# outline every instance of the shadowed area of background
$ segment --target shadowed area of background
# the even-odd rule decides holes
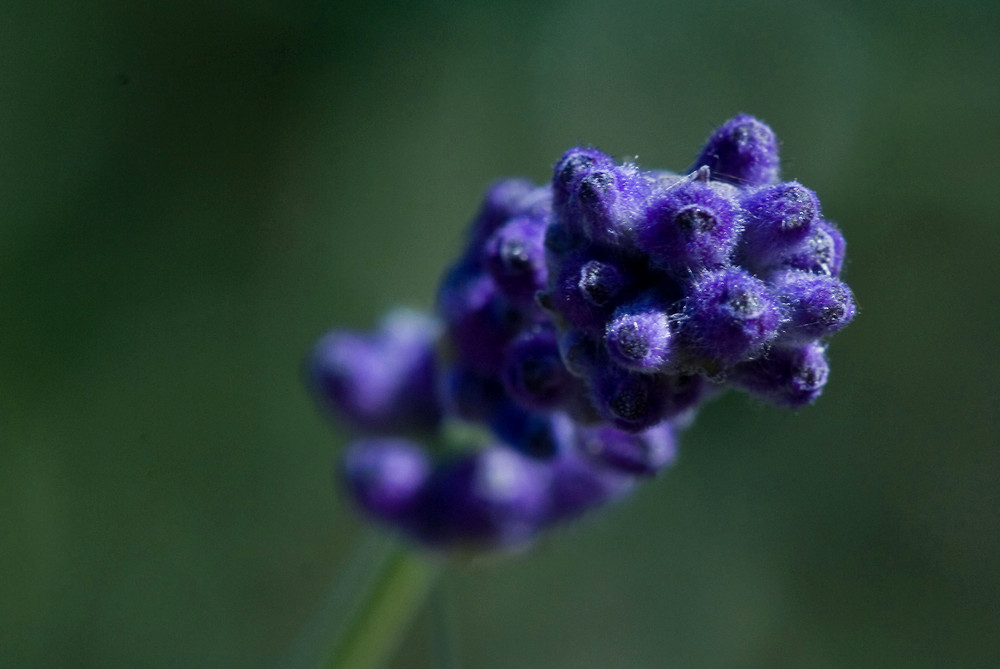
[[[465,225],[490,179],[518,174],[542,181],[565,148],[587,142],[646,167],[684,169],[714,125],[741,111],[769,121],[783,143],[784,175],[813,188],[850,243],[845,278],[856,292],[860,315],[831,345],[831,383],[817,405],[790,414],[733,394],[707,407],[683,438],[680,464],[624,504],[548,537],[526,556],[458,568],[450,576],[463,659],[469,667],[888,667],[989,666],[1000,653],[1000,453],[996,438],[1000,400],[1000,328],[995,275],[1000,242],[993,182],[1000,170],[999,10],[994,3],[820,3],[508,2],[332,3],[270,1],[35,3],[20,0],[0,7],[0,534],[0,667],[273,666],[295,640],[365,529],[331,486],[330,464],[347,436],[326,424],[301,388],[301,360],[314,339],[330,326],[368,327],[391,305],[431,306],[438,273],[458,250]],[[411,631],[393,666],[429,667],[427,619]]]

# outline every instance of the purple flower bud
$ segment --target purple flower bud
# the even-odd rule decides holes
[[[575,385],[573,378],[563,364],[560,354],[555,330],[550,326],[538,326],[525,331],[507,346],[504,356],[501,376],[505,389],[514,400],[529,409],[545,411],[555,408]]]
[[[595,407],[600,415],[615,428],[630,433],[641,432],[659,423],[663,418],[666,407],[666,390],[662,375],[637,373],[608,364],[599,369],[588,381]]]
[[[499,294],[496,284],[489,275],[478,274],[467,277],[460,276],[443,286],[438,296],[438,310],[445,324],[449,341],[461,366],[481,374],[488,375],[498,373],[504,347],[520,326],[523,316]]]
[[[594,306],[600,308],[608,307],[621,295],[626,286],[626,279],[622,272],[613,264],[596,260],[590,260],[581,267],[578,285],[582,298]]]
[[[819,215],[819,203],[814,193],[796,182],[788,182],[753,190],[743,201],[746,225],[740,246],[740,256],[749,267],[756,268],[766,267],[798,245],[811,233]]]
[[[703,166],[709,166],[713,178],[738,185],[763,185],[777,182],[779,171],[779,154],[776,136],[769,126],[751,116],[742,114],[726,122],[709,137],[690,171]]]
[[[485,243],[483,257],[485,267],[505,297],[518,305],[532,305],[536,292],[545,287],[547,278],[544,246],[545,220],[523,216],[510,220],[492,234]]]
[[[412,442],[402,439],[382,438],[364,440],[353,443],[343,454],[341,462],[341,473],[354,500],[364,510],[380,520],[397,523],[410,518],[419,500],[430,474],[431,468],[427,456],[421,448]]]
[[[728,264],[741,230],[736,218],[734,205],[720,189],[692,179],[660,192],[651,203],[638,234],[638,246],[648,254],[655,265],[674,272],[683,274],[708,268],[717,268]]]
[[[820,395],[828,377],[829,367],[824,355],[825,350],[822,345],[814,342],[795,348],[774,347],[765,357],[741,364],[734,371],[732,377],[733,382],[752,393],[778,405],[794,407],[811,403]]]
[[[671,331],[669,315],[658,301],[647,297],[623,306],[618,309],[607,326],[604,339],[605,346],[611,360],[621,366],[635,371],[649,373],[663,371],[673,360],[673,337]]]
[[[651,188],[651,182],[633,165],[623,165],[593,171],[581,180],[576,195],[576,199],[584,234],[591,240],[602,243],[625,245],[632,243],[636,224],[643,214],[643,206]]]
[[[566,257],[556,273],[550,276],[550,289],[548,293],[548,302],[552,310],[556,311],[572,325],[585,331],[597,334],[603,332],[607,319],[625,294],[629,281],[628,277],[614,264],[594,259],[590,252],[579,252]]]
[[[821,219],[815,223],[809,234],[797,245],[781,256],[780,265],[786,268],[800,270],[816,274],[837,277],[841,272],[846,250],[846,245],[843,235],[831,222]]]
[[[555,167],[552,180],[553,203],[557,212],[568,214],[573,213],[566,209],[579,187],[582,180],[594,171],[611,167],[615,163],[610,157],[597,149],[586,147],[577,147],[566,151]]]
[[[685,311],[685,320],[682,325],[682,333],[689,349],[695,356],[706,357],[727,365],[752,357],[760,352],[777,335],[780,322],[780,312],[774,298],[766,285],[746,272],[734,268],[705,274],[692,284]]]
[[[774,279],[775,290],[784,308],[785,316],[784,332],[781,337],[782,341],[803,342],[830,335],[842,329],[855,315],[855,307],[850,289],[842,282],[833,278],[793,270],[780,273]]]
[[[536,188],[529,180],[517,178],[510,178],[494,182],[488,189],[480,206],[480,210],[472,225],[469,243],[469,250],[477,254],[484,241],[509,219],[519,214],[523,209],[522,204]]]
[[[379,433],[429,430],[437,426],[442,414],[435,395],[436,375],[435,348],[440,328],[435,320],[413,311],[397,310],[385,316],[374,335],[335,331],[324,336],[315,346],[308,367],[311,384],[322,402],[335,410],[357,430]]]
[[[550,473],[546,465],[502,446],[491,446],[441,466],[431,477],[421,503],[420,516],[415,529],[419,537],[430,543],[439,545],[460,544],[506,546],[521,544],[531,539],[536,533],[548,513]]]
[[[652,476],[674,461],[676,454],[676,442],[672,426],[665,422],[641,432],[631,434],[607,427],[581,428],[579,438],[580,448],[590,456],[616,471],[638,476]]]

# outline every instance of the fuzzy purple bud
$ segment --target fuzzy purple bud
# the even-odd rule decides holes
[[[796,182],[789,182],[752,190],[743,200],[744,217],[746,222],[745,229],[740,245],[740,257],[750,268],[765,268],[798,245],[811,233],[819,215],[819,203],[814,193]]]
[[[602,334],[608,318],[621,299],[626,295],[629,279],[615,264],[594,259],[590,252],[578,252],[565,258],[556,274],[550,276],[550,289],[547,294],[547,305],[574,326],[589,333]]]
[[[703,166],[709,167],[713,178],[740,186],[751,185],[763,185],[777,182],[779,171],[779,152],[776,136],[769,126],[749,115],[741,114],[726,122],[709,137],[690,171]]]
[[[509,219],[521,213],[524,208],[523,204],[537,188],[529,180],[518,178],[510,178],[496,181],[488,189],[480,206],[479,212],[471,227],[468,249],[475,252],[479,250],[486,239],[490,236]]]
[[[504,386],[510,396],[524,407],[535,410],[549,410],[555,408],[575,384],[573,378],[562,363],[555,330],[551,327],[539,326],[525,331],[509,344],[505,352],[501,375]]]
[[[380,520],[397,523],[408,519],[412,514],[430,475],[431,468],[428,458],[421,448],[412,442],[401,439],[382,438],[362,440],[354,443],[343,454],[340,468],[342,475],[353,498],[364,510]]]
[[[545,231],[545,220],[523,216],[510,220],[492,234],[485,242],[483,257],[484,264],[503,296],[520,305],[531,305],[537,291],[545,287],[547,276],[544,245]]]
[[[552,181],[553,203],[558,214],[572,214],[567,208],[575,195],[583,179],[596,170],[604,169],[613,166],[613,160],[606,154],[594,148],[586,147],[577,147],[567,151],[555,166]]]
[[[824,354],[826,348],[815,342],[794,348],[775,347],[764,357],[739,365],[734,371],[732,379],[735,383],[752,393],[778,405],[794,407],[811,403],[820,395],[829,375],[829,367]]]
[[[650,191],[651,182],[639,172],[635,166],[626,164],[605,169],[595,170],[581,180],[576,196],[583,231],[587,238],[600,243],[630,244],[634,236],[634,228],[642,215],[644,202]]]
[[[602,418],[615,428],[630,433],[640,432],[653,426],[661,421],[665,412],[667,398],[663,378],[659,375],[638,373],[611,365],[606,365],[597,371],[591,379],[589,385],[595,407]]]
[[[838,277],[841,271],[846,251],[846,245],[843,235],[831,222],[820,219],[815,224],[809,234],[797,245],[781,256],[780,265],[786,268],[800,270],[816,274]]]
[[[333,409],[357,430],[378,433],[420,431],[436,428],[441,416],[435,393],[436,379],[435,345],[441,328],[435,320],[413,311],[397,310],[385,316],[375,333],[369,334],[335,331],[326,335],[316,344],[308,364],[308,372],[312,386],[322,402]]]
[[[837,279],[793,270],[781,273],[774,278],[775,289],[785,311],[785,323],[781,341],[804,342],[833,334],[848,324],[855,314],[855,307],[852,294],[847,285]]]
[[[655,265],[667,270],[683,274],[708,268],[717,268],[728,264],[741,230],[736,218],[735,206],[720,189],[696,180],[686,181],[664,191],[654,199],[648,208],[638,236],[638,246],[648,254]]]
[[[776,301],[766,285],[760,280],[741,270],[729,269],[706,274],[693,283],[685,310],[685,320],[682,326],[685,340],[692,353],[729,365],[755,356],[777,335],[781,316]]]
[[[639,372],[655,372],[662,371],[672,362],[673,352],[673,337],[670,325],[670,318],[664,307],[655,300],[646,298],[619,308],[607,326],[604,339],[606,349],[611,360],[620,366]]]
[[[626,286],[626,279],[622,272],[613,264],[596,260],[591,260],[583,265],[577,285],[583,298],[595,307],[602,308],[609,306],[622,292]]]

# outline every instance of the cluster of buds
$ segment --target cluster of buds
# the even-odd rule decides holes
[[[624,495],[640,478],[655,475],[674,460],[676,431],[690,424],[698,405],[727,387],[739,388],[778,405],[800,406],[816,399],[827,380],[826,338],[847,324],[856,313],[850,289],[838,279],[846,247],[841,233],[821,215],[817,195],[797,182],[779,182],[778,144],[769,126],[742,114],[715,130],[686,175],[639,169],[592,148],[571,148],[556,164],[551,184],[539,187],[520,179],[503,180],[489,189],[458,261],[446,272],[438,296],[437,319],[408,312],[391,313],[373,336],[333,332],[318,343],[309,368],[317,394],[363,435],[344,453],[341,470],[353,497],[365,512],[430,546],[506,546],[524,544],[544,528]]]

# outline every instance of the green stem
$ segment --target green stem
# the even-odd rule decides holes
[[[394,545],[387,559],[383,560],[373,583],[352,611],[349,619],[331,648],[331,652],[320,666],[326,669],[378,669],[390,657],[407,629],[413,617],[430,591],[440,568],[426,557],[399,545]]]

